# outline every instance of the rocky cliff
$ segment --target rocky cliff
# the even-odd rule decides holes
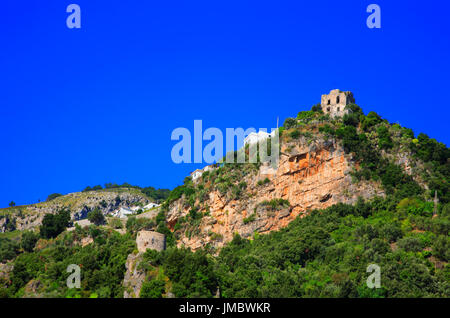
[[[71,193],[63,196],[58,197],[50,201],[29,205],[0,209],[0,232],[16,229],[21,230],[31,229],[40,225],[45,214],[51,213],[55,213],[62,208],[69,208],[73,220],[78,220],[86,218],[88,213],[97,207],[105,214],[114,211],[121,207],[126,207],[139,204],[145,205],[151,201],[142,192],[136,189],[125,189],[117,189]]]
[[[124,289],[124,298],[138,298],[141,290],[142,284],[145,278],[145,270],[141,269],[139,265],[142,261],[142,253],[133,253],[129,254],[126,262],[126,271],[124,277],[123,283]]]
[[[324,208],[339,202],[352,203],[360,196],[364,198],[385,195],[380,185],[374,182],[364,181],[353,183],[350,172],[357,167],[351,156],[346,154],[339,142],[317,138],[313,143],[301,137],[298,141],[288,140],[282,143],[280,160],[276,169],[263,165],[239,178],[236,182],[247,185],[238,198],[216,188],[212,183],[217,183],[217,177],[213,182],[211,178],[201,181],[194,187],[209,191],[203,198],[197,197],[194,206],[202,206],[203,216],[199,224],[182,226],[178,231],[176,224],[188,218],[193,205],[188,205],[186,195],[172,203],[167,213],[168,226],[176,230],[179,245],[184,245],[196,249],[209,244],[218,247],[231,240],[235,232],[246,238],[257,233],[265,233],[285,227],[298,216],[305,216],[310,210]],[[246,170],[246,164],[236,164],[238,170]]]

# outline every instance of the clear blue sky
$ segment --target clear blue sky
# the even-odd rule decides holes
[[[112,1],[108,0],[34,1],[3,0],[0,11],[0,207],[5,207],[12,199],[19,205],[46,199],[48,194],[79,191],[86,186],[111,182],[170,188],[180,184],[185,176],[200,165],[171,163],[170,150],[175,143],[169,139],[175,127],[193,128],[193,119],[202,119],[204,127],[274,127],[277,115],[281,121],[319,102],[321,94],[335,88],[353,91],[357,102],[366,113],[373,110],[392,122],[396,122],[448,144],[450,49],[448,16],[450,12],[450,1],[373,0],[307,1],[194,1]],[[82,29],[78,30],[66,28],[66,6],[75,2],[81,6]],[[366,6],[375,2],[381,6],[382,29],[366,28]]]

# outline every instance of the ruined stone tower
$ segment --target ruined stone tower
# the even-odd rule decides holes
[[[347,105],[355,102],[353,95],[353,93],[348,91],[344,92],[337,89],[333,89],[335,90],[331,90],[329,94],[325,94],[321,96],[321,104],[323,112],[330,115],[330,117],[335,117],[342,116],[348,113],[348,110],[344,108]]]
[[[148,249],[152,249],[157,251],[161,251],[166,249],[166,244],[165,235],[157,232],[143,230],[139,232],[138,233],[136,240],[137,246],[139,252],[144,252]]]

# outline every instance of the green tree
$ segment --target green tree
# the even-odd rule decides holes
[[[43,219],[42,224],[40,227],[40,233],[41,237],[48,239],[49,238],[53,238],[57,236],[64,231],[69,224],[70,218],[70,210],[64,208],[60,210],[55,214],[46,214]]]
[[[376,113],[372,111],[366,116],[365,116],[361,122],[361,128],[366,131],[370,128],[382,122],[382,120],[380,116]]]
[[[157,279],[152,279],[152,280],[144,282],[142,286],[141,291],[139,297],[142,298],[162,298],[162,296],[165,291],[165,283],[163,280]]]
[[[444,235],[440,235],[436,240],[433,245],[433,254],[442,260],[447,262],[450,258],[450,239]]]
[[[398,241],[398,247],[403,249],[408,252],[418,252],[422,250],[423,249],[423,245],[419,239],[415,237],[404,237]]]
[[[311,111],[316,112],[323,113],[323,111],[322,107],[320,103],[317,104],[312,106]]]
[[[295,139],[299,138],[301,134],[298,130],[293,130],[295,131],[290,132],[289,136],[293,139]]]
[[[289,129],[293,128],[297,126],[297,120],[293,118],[289,117],[290,118],[286,118],[286,120],[284,122],[283,126],[285,129]]]
[[[19,248],[19,244],[16,242],[8,238],[4,238],[0,237],[0,262],[5,262],[12,259],[18,254]]]
[[[379,140],[379,145],[381,149],[389,149],[393,147],[393,142],[390,136],[389,131],[386,126],[380,126],[379,128],[378,126],[377,132]]]
[[[9,203],[9,207],[13,207],[17,205],[16,204],[14,201],[12,201]]]
[[[27,252],[32,252],[39,238],[39,236],[38,234],[31,231],[25,231],[22,233],[21,242],[21,247]]]
[[[105,218],[102,212],[97,208],[96,207],[93,211],[89,212],[87,216],[88,220],[96,225],[100,225],[105,223]]]

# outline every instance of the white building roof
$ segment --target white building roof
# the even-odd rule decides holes
[[[254,132],[251,132],[244,140],[244,145],[248,144],[247,143],[251,144],[256,143],[267,138],[273,137],[275,133],[275,130],[274,130],[270,133],[260,130],[258,133]]]
[[[150,203],[145,206],[144,205],[144,209],[150,209],[154,207],[160,206],[161,205],[153,202],[152,202]]]

